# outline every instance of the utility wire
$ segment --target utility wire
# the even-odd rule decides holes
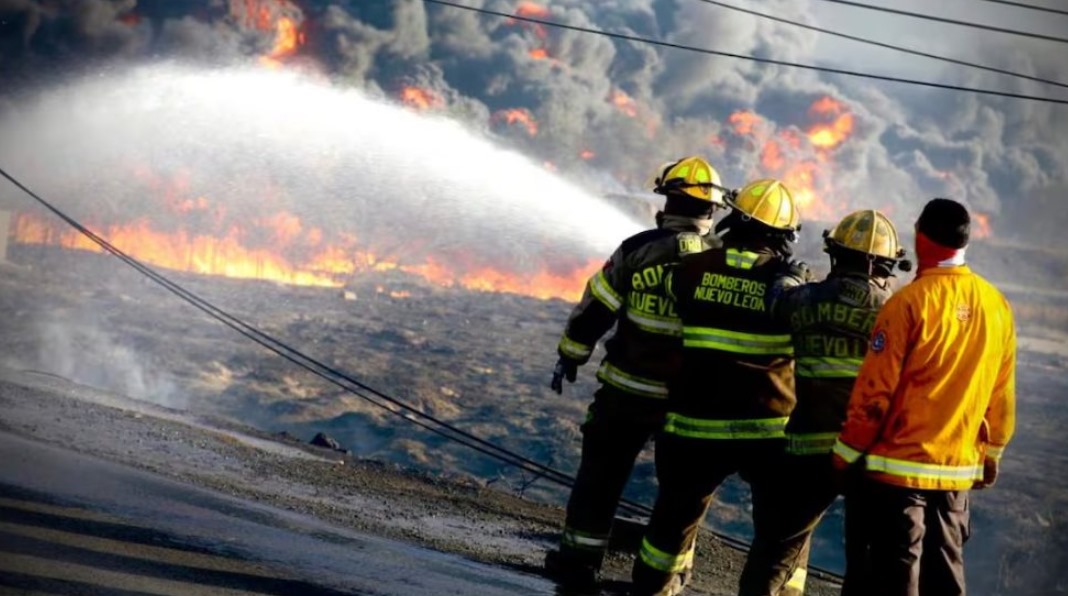
[[[780,17],[774,15],[729,4],[715,0],[697,0],[704,3],[778,22],[837,37],[875,46],[894,50],[900,52],[991,72],[1057,86],[1068,89],[1068,83],[1020,73],[1008,70],[926,52],[866,38]]]
[[[865,73],[830,67],[825,67],[740,54],[703,48],[632,35],[606,31],[488,9],[468,6],[445,0],[423,0],[423,2],[488,15],[568,30],[623,40],[683,50],[756,62],[849,76],[930,87],[940,89],[969,92],[987,95],[1030,100],[1068,106],[1068,99],[1062,99],[940,83]]]
[[[821,0],[827,2],[899,15],[912,17],[921,19],[990,31],[1061,43],[1068,43],[1068,38],[1053,36],[1030,32],[987,25],[979,23],[957,20],[928,14],[911,12],[893,8],[862,3],[849,0]]]
[[[244,337],[314,375],[370,403],[447,440],[458,443],[497,460],[559,485],[573,488],[574,478],[549,466],[544,465],[478,437],[417,409],[311,357],[234,316],[184,288],[127,254],[81,224],[24,185],[0,167],[0,175],[48,210],[103,249],[178,297]],[[634,515],[651,515],[651,507],[628,499],[620,499],[620,509]],[[717,532],[713,532],[721,541],[741,549],[746,548],[746,542]],[[825,571],[831,578],[836,576],[831,572]]]
[[[982,1],[1027,9],[1068,16],[1068,10],[1056,9],[1056,8],[1041,6],[1009,0],[980,0]]]

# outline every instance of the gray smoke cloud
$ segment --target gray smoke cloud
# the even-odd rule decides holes
[[[698,152],[713,160],[728,183],[737,186],[756,176],[781,175],[793,164],[806,163],[824,207],[811,210],[810,216],[828,220],[854,208],[884,208],[905,228],[929,196],[951,196],[990,216],[996,236],[1042,242],[1063,252],[1068,246],[1059,231],[1068,221],[1062,193],[1068,182],[1068,110],[1064,106],[899,85],[710,56],[610,39],[407,0],[349,2],[241,0],[176,3],[153,0],[99,0],[48,2],[0,0],[0,75],[27,82],[73,65],[167,57],[220,63],[268,52],[275,37],[260,15],[298,19],[305,42],[290,64],[385,97],[399,98],[406,87],[423,88],[432,100],[430,108],[495,134],[566,175],[603,192],[636,192],[660,162]],[[466,5],[597,29],[737,53],[1024,93],[1066,97],[1061,90],[1009,77],[907,57],[690,0],[641,0],[522,2],[515,0],[464,0]],[[755,3],[738,0],[737,4],[780,16],[1051,79],[1068,80],[1066,54],[1060,45],[1006,36],[808,2],[777,0]],[[807,143],[776,142],[785,166],[771,169],[763,158],[765,138],[801,138],[818,117],[808,111],[814,102],[827,95],[854,116],[849,139],[821,155]],[[1068,19],[1000,7],[946,2],[938,14],[1050,33],[1064,32]],[[728,118],[741,110],[762,116],[764,140],[738,134]],[[509,110],[525,110],[535,127],[509,117]],[[919,2],[907,2],[906,9],[935,11]]]

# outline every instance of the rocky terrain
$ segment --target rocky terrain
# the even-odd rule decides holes
[[[443,548],[512,565],[536,567],[558,524],[565,490],[408,424],[382,409],[321,380],[250,343],[108,257],[52,249],[13,247],[0,280],[0,303],[5,313],[0,361],[15,370],[48,372],[76,382],[229,424],[237,423],[261,430],[264,439],[284,431],[301,443],[324,431],[352,453],[349,467],[304,458],[274,467],[237,468],[253,474],[252,488],[190,472],[198,482],[261,499],[304,499],[299,506],[333,520],[405,536]],[[418,284],[400,273],[355,279],[344,291],[166,273],[185,287],[286,342],[386,393],[469,432],[570,474],[578,465],[579,429],[594,383],[592,365],[559,397],[547,389],[560,327],[572,305],[503,294],[477,293]],[[1068,259],[1020,247],[978,246],[971,253],[981,267],[1011,268],[1018,286],[1007,287],[1021,322],[1019,437],[1008,451],[1003,478],[996,489],[976,495],[970,573],[976,595],[1068,593],[1060,571],[1068,560],[1068,523],[1058,514],[1068,506],[1068,464],[1061,427],[1068,417],[1061,400],[1067,393],[1065,338],[1068,316],[1063,284],[1049,285]],[[725,485],[709,517],[710,526],[743,539],[748,535],[747,491],[741,482]],[[352,513],[364,504],[344,506],[344,498],[305,499],[325,490],[341,496],[360,489],[391,505],[404,502],[417,512],[450,504],[441,521],[425,522],[426,513],[384,514],[369,522]],[[836,507],[821,528],[814,563],[832,569],[840,567],[840,512]],[[707,546],[711,594],[732,584],[740,560],[721,547]],[[627,496],[648,504],[656,487],[649,452],[640,461]],[[483,519],[497,519],[492,541],[473,540]],[[221,439],[230,457],[249,446]],[[623,575],[629,554],[619,554],[611,568]],[[137,460],[115,445],[101,455]],[[454,532],[451,517],[467,518],[470,527]],[[160,460],[138,465],[169,471]],[[819,254],[803,254],[812,264],[821,263]],[[112,411],[110,418],[123,421],[131,416]],[[351,478],[336,471],[367,470]],[[270,461],[270,451],[252,461]],[[263,496],[283,487],[302,487]]]

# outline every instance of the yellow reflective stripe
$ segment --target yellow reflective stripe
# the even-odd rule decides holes
[[[852,464],[860,457],[861,452],[847,445],[838,438],[835,442],[832,452],[840,457],[848,463]]]
[[[609,536],[588,533],[573,529],[566,526],[562,538],[562,544],[572,547],[591,550],[603,550],[607,548],[609,543]]]
[[[740,251],[736,249],[727,249],[726,262],[728,266],[743,269],[751,269],[759,257],[759,254],[747,251]]]
[[[787,452],[795,455],[804,455],[830,453],[833,448],[839,433],[837,432],[829,432],[825,433],[791,433],[787,434],[788,443],[787,446]]]
[[[640,558],[645,564],[654,569],[667,573],[678,573],[693,566],[694,548],[692,547],[685,552],[677,555],[668,553],[657,548],[650,543],[647,538],[643,538],[640,553]]]
[[[664,431],[678,436],[702,439],[765,439],[784,438],[788,417],[728,420],[712,420],[693,418],[680,415],[676,413],[668,413]]]
[[[785,585],[786,588],[794,590],[799,594],[803,594],[807,576],[807,568],[803,567],[797,567]]]
[[[577,342],[564,335],[560,341],[558,348],[560,352],[569,357],[578,360],[586,360],[592,353],[592,347]]]
[[[623,302],[621,297],[612,287],[605,276],[603,270],[592,277],[589,282],[589,287],[592,295],[601,302],[614,313],[618,311],[622,306]]]
[[[641,377],[627,373],[605,361],[601,365],[597,373],[597,378],[604,382],[627,392],[643,396],[662,399],[668,397],[668,391],[666,383]]]
[[[673,336],[680,336],[682,332],[682,325],[678,318],[674,317],[661,317],[645,313],[628,308],[626,312],[627,318],[644,331],[652,333]]]
[[[797,357],[796,362],[796,375],[800,377],[817,378],[846,378],[857,377],[863,358],[810,357]]]
[[[891,475],[906,478],[933,480],[981,480],[983,476],[982,465],[962,466],[951,466],[914,462],[875,455],[867,455],[866,460],[866,469]]]
[[[793,348],[790,334],[759,334],[739,332],[714,328],[683,326],[683,339],[684,347],[714,349],[735,353],[771,355],[793,355]]]
[[[999,447],[988,444],[985,447],[985,455],[994,459],[999,459],[1002,457],[1005,447]]]
[[[869,454],[865,458],[865,469],[869,471],[878,472],[903,478],[930,480],[981,480],[983,475],[982,466],[978,464],[967,466],[952,466],[915,462],[878,455]],[[849,463],[856,461],[860,456],[860,452],[846,445],[839,438],[834,445],[833,452]]]

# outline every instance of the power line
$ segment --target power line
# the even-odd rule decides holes
[[[822,1],[883,12],[893,14],[967,27],[1014,35],[1036,39],[1061,43],[1068,43],[1068,38],[1047,35],[965,21],[956,20],[923,13],[918,13],[846,0],[822,0]]]
[[[1055,14],[1064,15],[1068,15],[1068,11],[1049,7],[1041,6],[1008,0],[980,0],[992,3],[1005,5]]]
[[[825,67],[708,49],[637,36],[600,30],[532,17],[507,13],[494,10],[463,5],[445,0],[423,0],[424,3],[434,4],[488,15],[611,38],[712,55],[821,72],[949,90],[969,92],[986,95],[1029,100],[1068,106],[1068,100],[994,90],[931,82],[884,75],[871,74],[830,67]]]
[[[1066,88],[1068,84],[1049,79],[1020,73],[1008,70],[926,52],[869,39],[792,20],[766,13],[724,3],[717,0],[697,0],[704,3],[778,22],[861,43],[894,50],[904,53],[1001,74]]]
[[[504,463],[535,475],[534,481],[543,479],[568,488],[573,487],[575,479],[571,476],[483,439],[413,407],[396,398],[374,388],[335,368],[323,363],[218,307],[169,279],[113,245],[37,194],[0,167],[0,175],[39,204],[106,251],[176,296],[242,336],[293,364],[342,389],[423,429]],[[622,497],[619,506],[620,510],[635,515],[649,516],[652,512],[649,506]],[[749,545],[744,541],[706,527],[704,528],[725,544],[746,551]],[[839,574],[813,566],[812,570],[832,579],[842,579]]]

